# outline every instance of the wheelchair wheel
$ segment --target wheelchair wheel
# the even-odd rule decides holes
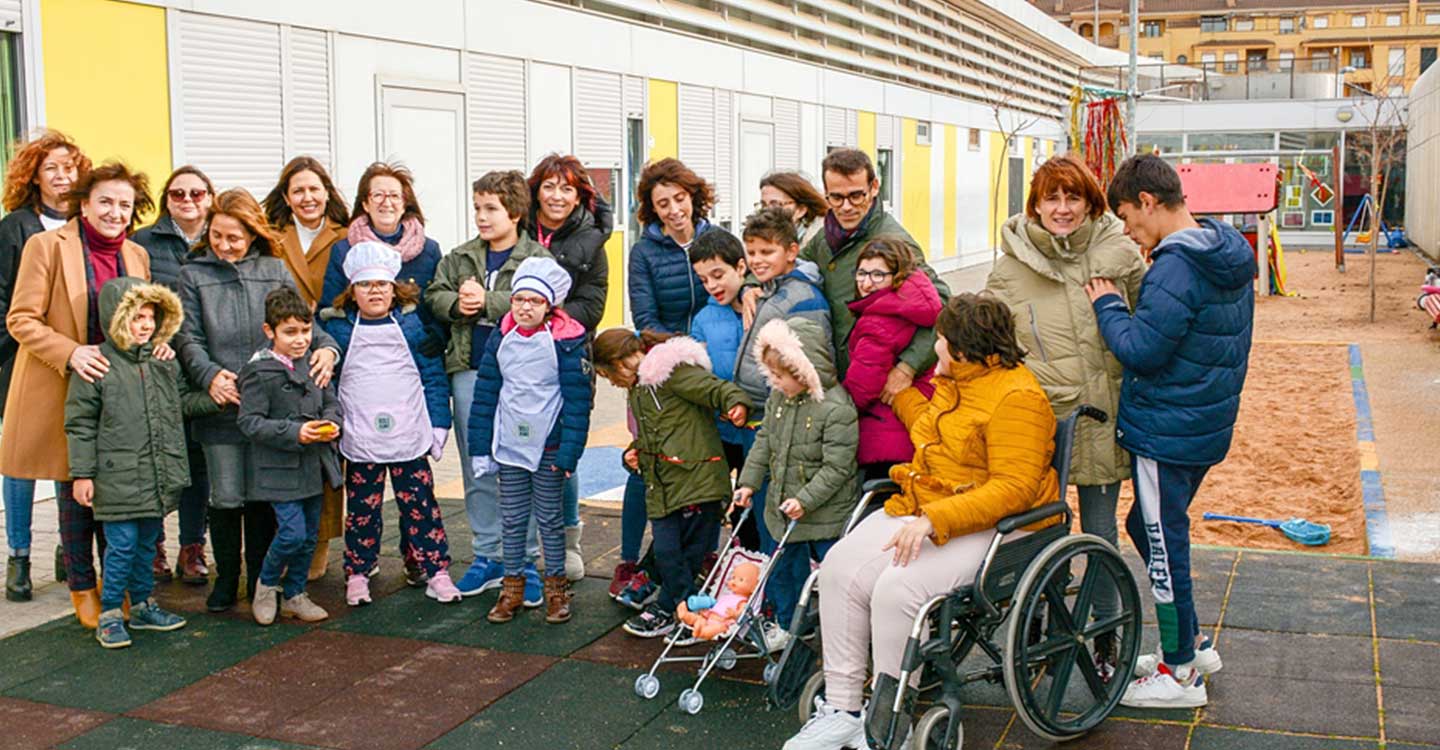
[[[817,671],[806,680],[799,695],[798,713],[801,724],[808,722],[815,710],[814,702],[817,697],[824,696],[824,671]]]
[[[955,736],[953,742],[947,742],[947,735],[951,722],[951,714],[949,709],[942,705],[935,705],[925,712],[916,725],[912,735],[915,750],[958,750],[963,747],[963,726],[957,716],[954,720]]]
[[[808,700],[801,700],[801,695],[809,680],[819,671],[821,663],[818,606],[812,618],[799,616],[798,612],[793,624],[802,626],[792,632],[793,636],[774,664],[766,667],[765,675],[770,701],[775,708],[788,711],[798,702],[802,711],[808,711],[813,708]]]
[[[1116,707],[1129,681],[1128,670],[1096,668],[1096,638],[1112,642],[1117,665],[1133,665],[1140,645],[1141,613],[1138,589],[1119,553],[1111,545],[1094,535],[1076,534],[1052,542],[1027,568],[1013,596],[1003,648],[1005,686],[1022,722],[1036,735],[1055,742],[1075,739],[1097,726]],[[1104,580],[1113,584],[1118,600],[1118,614],[1102,621],[1092,620],[1096,586]],[[1034,637],[1036,621],[1044,623],[1039,640]]]

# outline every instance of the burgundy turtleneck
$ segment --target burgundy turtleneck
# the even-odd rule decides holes
[[[91,262],[94,273],[94,285],[97,290],[103,287],[105,283],[119,276],[119,254],[125,240],[123,233],[113,238],[106,237],[93,228],[87,220],[82,217],[80,222],[91,257]]]

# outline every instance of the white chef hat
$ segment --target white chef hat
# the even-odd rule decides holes
[[[394,281],[401,270],[402,263],[400,254],[393,248],[383,243],[372,241],[364,241],[352,246],[343,263],[343,270],[351,284],[367,281]]]
[[[512,295],[524,291],[536,293],[545,298],[551,307],[563,305],[571,288],[571,280],[568,273],[555,260],[545,257],[532,257],[522,260],[513,277],[511,287]]]

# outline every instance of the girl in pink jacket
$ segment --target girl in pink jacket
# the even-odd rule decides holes
[[[911,460],[914,451],[907,431],[888,405],[880,400],[888,374],[898,361],[898,355],[910,342],[917,328],[934,326],[943,304],[937,291],[925,273],[917,273],[909,246],[899,239],[880,237],[868,243],[859,254],[855,278],[857,298],[847,304],[857,319],[847,342],[849,364],[842,383],[853,400],[859,416],[859,444],[857,458],[866,480],[887,477],[890,465]],[[914,383],[928,398],[933,391],[928,371],[917,376]]]

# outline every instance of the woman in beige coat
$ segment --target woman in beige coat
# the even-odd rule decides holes
[[[987,281],[987,288],[1011,307],[1020,344],[1028,351],[1025,363],[1043,386],[1058,419],[1066,417],[1081,404],[1096,406],[1114,418],[1119,404],[1122,367],[1105,345],[1084,286],[1094,276],[1113,280],[1132,309],[1136,303],[1145,265],[1135,244],[1124,235],[1122,222],[1106,211],[1104,194],[1090,170],[1079,160],[1067,154],[1047,161],[1034,175],[1025,213],[1008,218],[1002,229],[1002,251]],[[1129,476],[1129,457],[1117,444],[1113,420],[1104,424],[1084,419],[1078,425],[1069,479],[1078,489],[1082,530],[1117,544],[1116,503],[1121,481]],[[1095,617],[1103,619],[1118,612],[1118,600],[1113,590],[1096,592]],[[1114,669],[1114,644],[1097,643],[1097,654],[1106,657],[1097,669]]]
[[[0,441],[0,472],[9,477],[57,481],[59,522],[67,579],[78,619],[90,630],[96,626],[100,609],[93,549],[104,544],[91,510],[75,502],[72,491],[64,427],[64,405],[71,373],[92,382],[103,377],[109,366],[97,347],[104,339],[104,324],[98,320],[98,290],[107,280],[124,275],[150,280],[149,253],[142,247],[126,239],[137,215],[152,209],[146,178],[117,163],[108,163],[81,176],[68,195],[70,220],[62,227],[30,237],[22,254],[6,324],[18,347]]]

